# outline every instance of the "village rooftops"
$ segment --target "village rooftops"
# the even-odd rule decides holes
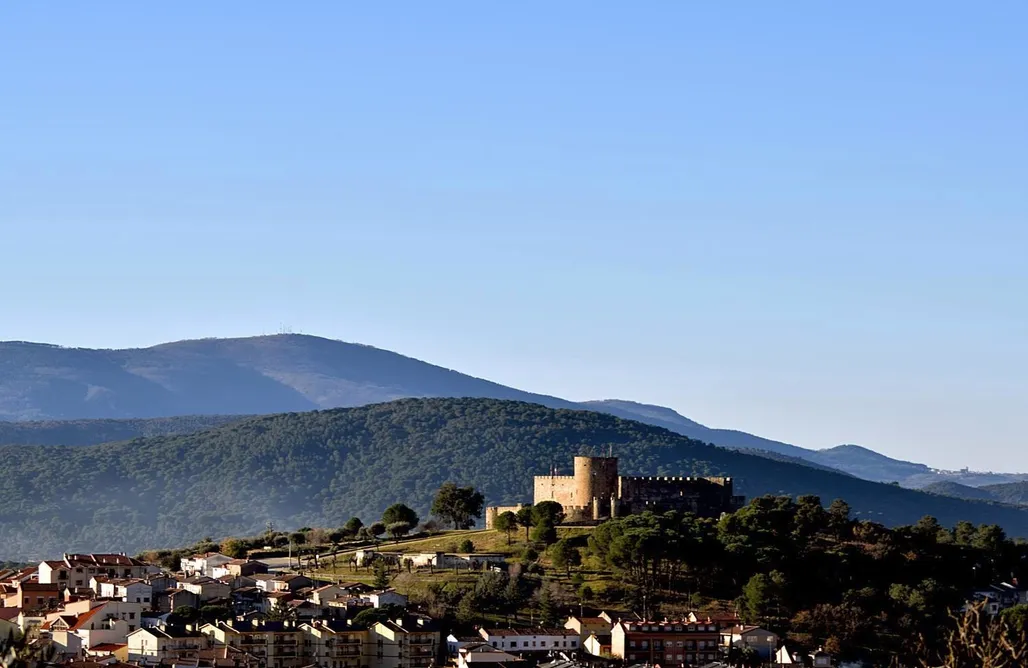
[[[97,617],[99,613],[106,607],[102,605],[93,608],[79,616],[73,626],[68,629],[74,631],[84,629],[89,622]]]
[[[182,627],[172,626],[165,626],[164,628],[156,627],[142,627],[132,632],[137,634],[143,632],[147,633],[156,638],[166,639],[187,638],[198,638],[203,636],[197,631],[191,631]]]
[[[348,620],[336,620],[334,619],[328,620],[321,619],[302,624],[311,628],[323,630],[333,633],[350,633],[355,631],[362,630],[362,627],[353,626]]]
[[[64,554],[64,563],[70,566],[77,565],[84,565],[92,567],[112,567],[119,566],[123,567],[146,566],[143,562],[128,556],[122,553],[117,554]]]
[[[287,591],[281,592],[275,592],[267,593],[266,597],[270,599],[279,599],[289,597],[294,597],[294,593]]]
[[[584,624],[605,624],[610,622],[606,617],[598,616],[584,616],[582,617],[573,617],[570,619],[576,619]]]
[[[222,621],[217,623],[218,627],[240,633],[268,633],[287,632],[291,633],[296,631],[296,625],[288,621],[235,620]]]
[[[717,624],[708,618],[707,620],[695,622],[688,620],[663,621],[659,622],[647,621],[622,621],[618,623],[627,631],[635,633],[640,632],[666,633],[673,632],[704,632],[718,629]]]
[[[482,628],[482,633],[492,637],[538,636],[578,636],[574,630],[565,628],[556,628],[494,629]]]
[[[217,581],[213,578],[201,575],[194,575],[187,578],[182,579],[181,582],[187,584],[207,584],[212,583]]]

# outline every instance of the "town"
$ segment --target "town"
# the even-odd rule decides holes
[[[714,665],[733,649],[747,648],[762,661],[789,666],[805,659],[779,648],[777,634],[756,626],[745,626],[734,616],[689,615],[680,619],[647,620],[627,612],[568,616],[560,627],[478,627],[476,636],[448,634],[440,621],[409,606],[407,597],[390,588],[380,589],[358,582],[333,582],[289,572],[272,572],[261,560],[235,559],[216,552],[184,557],[175,573],[124,554],[69,554],[21,570],[0,572],[0,636],[28,638],[54,662],[71,667],[168,666],[274,668],[426,668],[448,662],[463,668],[517,668],[542,665]],[[495,568],[496,555],[448,555],[430,554],[433,567],[449,568],[459,559]],[[817,651],[808,657],[815,666],[831,666],[831,656]],[[358,552],[365,559],[374,559],[375,550]],[[216,618],[203,620],[211,610]]]
[[[356,516],[334,531],[307,527],[289,533],[269,525],[262,535],[201,542],[187,550],[157,550],[141,553],[69,554],[0,572],[0,639],[9,638],[6,652],[25,652],[48,664],[76,668],[170,666],[201,668],[423,668],[448,665],[458,668],[553,668],[770,666],[870,666],[899,654],[904,624],[947,624],[930,606],[1020,625],[1028,618],[1028,593],[1015,578],[991,579],[1023,559],[1023,545],[1011,543],[996,527],[962,524],[949,531],[927,517],[915,526],[892,529],[850,518],[847,503],[837,499],[826,509],[816,497],[759,497],[746,504],[733,492],[730,478],[629,477],[619,475],[617,459],[580,456],[574,459],[574,476],[536,476],[534,503],[486,507],[479,491],[447,482],[437,492],[429,521],[399,502],[367,526]],[[870,613],[881,605],[878,590],[886,590],[890,615],[872,627]],[[818,574],[807,567],[846,552],[845,560]],[[982,564],[983,587],[966,573],[965,563]],[[857,572],[866,573],[863,585],[839,587]],[[868,570],[883,558],[897,565],[888,572]],[[473,527],[484,514],[486,529]]]

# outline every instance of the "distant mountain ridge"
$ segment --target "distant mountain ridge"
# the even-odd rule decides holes
[[[941,479],[969,482],[961,476],[941,478],[928,466],[895,460],[858,446],[841,446],[820,452],[734,430],[710,428],[664,407],[613,399],[576,403],[557,397],[523,391],[378,348],[306,335],[285,334],[247,338],[190,340],[137,349],[111,350],[81,349],[26,342],[0,342],[0,421],[162,418],[189,415],[252,415],[359,406],[405,398],[436,397],[478,397],[531,402],[552,408],[587,409],[663,427],[685,436],[725,447],[771,453],[869,479],[919,487]],[[980,484],[1007,482],[1023,477],[998,475],[974,478]]]

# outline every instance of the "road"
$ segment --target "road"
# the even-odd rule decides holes
[[[462,531],[450,531],[426,538],[420,538],[388,543],[380,543],[377,547],[386,551],[396,548],[403,548],[405,552],[411,547],[431,541],[436,541],[440,538],[451,535],[470,536],[487,531],[486,529],[473,529]],[[289,557],[277,557],[273,558],[257,559],[272,571],[283,571],[290,570]],[[368,545],[358,548],[342,550],[336,553],[338,557],[350,555],[361,549],[376,546]],[[319,554],[322,561],[332,558],[333,553],[328,552]],[[297,564],[295,555],[292,559],[292,564]]]

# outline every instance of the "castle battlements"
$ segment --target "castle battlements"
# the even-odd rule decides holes
[[[733,495],[733,481],[731,477],[655,476],[619,476],[617,457],[575,456],[573,475],[544,475],[534,477],[534,503],[553,501],[562,504],[567,522],[599,521],[646,510],[672,509],[692,512],[701,516],[716,517],[740,508],[744,501],[743,497]],[[500,511],[519,508],[510,507],[502,509],[486,508],[487,529]]]

